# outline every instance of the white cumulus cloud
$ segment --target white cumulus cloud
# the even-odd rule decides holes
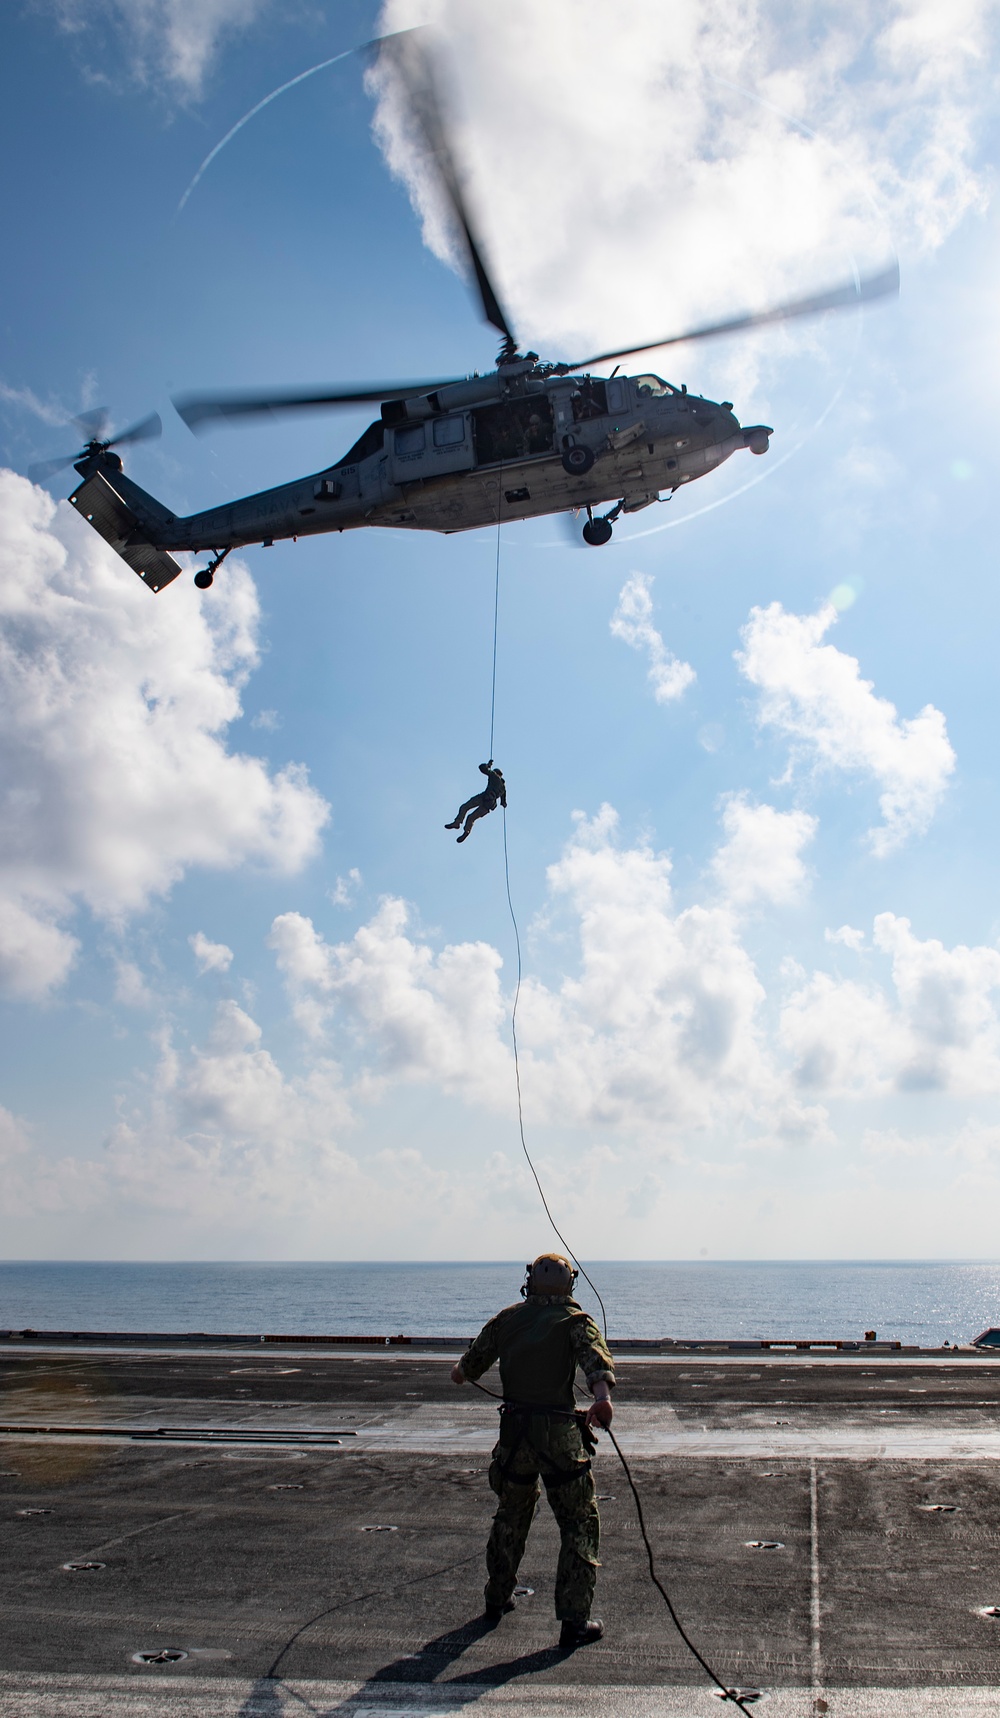
[[[63,982],[72,966],[79,947],[78,939],[57,924],[54,918],[56,905],[43,906],[37,897],[28,896],[29,904],[0,890],[0,988],[11,996],[34,999],[44,996]]]
[[[187,938],[198,965],[199,972],[203,975],[209,972],[228,972],[234,957],[233,950],[224,944],[212,941],[200,930]]]
[[[328,893],[328,897],[333,904],[340,906],[350,906],[363,882],[361,871],[356,867],[351,867],[346,875],[337,875],[334,885]]]
[[[558,1126],[620,1129],[675,1152],[687,1130],[746,1120],[752,1132],[789,1140],[824,1135],[826,1117],[783,1080],[766,1045],[760,1014],[765,992],[728,905],[674,907],[668,858],[646,846],[622,847],[614,810],[606,805],[593,820],[578,814],[574,833],[559,861],[548,869],[549,917],[565,916],[579,944],[575,970],[553,985],[529,974],[522,986],[518,1017],[523,1091],[528,1118]],[[276,918],[269,938],[303,1024],[311,1031],[338,1033],[361,1065],[358,1090],[373,1092],[395,1081],[434,1081],[442,1090],[508,1114],[515,1098],[509,1043],[510,992],[500,990],[500,955],[486,943],[453,944],[438,953],[412,930],[407,904],[389,898],[348,943],[328,944],[309,919],[292,911]]]
[[[479,1180],[481,1165],[455,1179],[428,1162],[415,1146],[369,1147],[363,1159],[346,1149],[342,1139],[353,1123],[336,1064],[319,1056],[299,1077],[284,1071],[266,1046],[260,1024],[233,1001],[220,1003],[205,1041],[188,1047],[161,1032],[158,1060],[142,1101],[125,1108],[98,1156],[49,1156],[36,1148],[24,1124],[0,1108],[0,1165],[5,1176],[0,1228],[5,1248],[22,1254],[26,1236],[61,1235],[79,1248],[82,1216],[92,1256],[147,1257],[162,1244],[164,1218],[172,1219],[195,1256],[220,1247],[253,1258],[377,1256],[380,1249],[403,1249],[418,1211],[432,1252],[441,1256],[459,1210],[468,1211],[468,1184]]]
[[[271,772],[264,760],[227,751],[226,729],[240,714],[240,690],[257,662],[258,603],[247,569],[234,563],[221,601],[200,603],[185,581],[155,599],[114,553],[71,511],[11,472],[0,473],[0,978],[17,994],[40,995],[65,978],[77,946],[67,923],[82,904],[107,921],[119,921],[163,895],[193,866],[224,870],[250,862],[290,875],[315,855],[329,810],[298,765]]]
[[[743,675],[760,691],[758,720],[792,742],[793,759],[869,777],[879,785],[883,824],[868,832],[872,850],[883,857],[928,827],[956,764],[942,713],[929,703],[913,718],[901,718],[890,700],[876,695],[872,683],[862,678],[857,659],[822,641],[839,616],[831,603],[812,615],[794,615],[776,601],[765,608],[754,608],[742,633],[743,648],[735,654]]]
[[[637,573],[631,576],[622,588],[610,625],[611,633],[637,651],[645,652],[649,661],[648,676],[657,702],[663,703],[679,699],[696,678],[694,668],[671,653],[652,621],[651,576]]]
[[[126,1009],[130,1011],[152,1009],[155,1005],[155,998],[141,970],[137,964],[124,958],[118,958],[115,962],[115,999]]]
[[[978,142],[992,111],[995,10],[990,0],[890,0],[878,7],[810,0],[789,10],[751,1],[637,0],[612,8],[602,0],[511,0],[500,10],[453,0],[386,0],[380,26],[389,32],[427,21],[437,26],[454,79],[454,132],[501,292],[525,341],[554,358],[674,333],[736,308],[758,306],[849,274],[851,251],[868,264],[887,256],[885,209],[904,250],[933,249],[969,210],[984,205],[987,179],[977,160]],[[390,80],[374,77],[381,96],[375,129],[392,169],[406,184],[424,223],[425,241],[443,258],[459,254],[433,178]],[[706,346],[699,357],[699,377],[733,377],[731,349],[716,360]]]
[[[711,870],[728,898],[736,907],[756,901],[778,903],[794,901],[804,891],[807,875],[801,852],[814,838],[819,821],[805,811],[782,812],[767,804],[754,804],[745,792],[728,795],[722,817],[727,839],[712,858]]]
[[[959,945],[949,950],[938,939],[919,940],[908,919],[888,912],[876,916],[873,937],[876,947],[891,958],[892,979],[909,1038],[908,1051],[898,1075],[899,1083],[910,1089],[953,1089],[963,1093],[1000,1091],[1000,951],[996,947]]]
[[[30,1151],[30,1136],[26,1125],[9,1111],[0,1105],[0,1163],[6,1175],[9,1171],[14,1159],[25,1156]]]
[[[865,934],[863,930],[845,924],[834,931],[828,928],[824,931],[824,938],[827,943],[839,944],[857,953],[861,952],[864,946]]]
[[[578,815],[574,836],[547,875],[555,912],[562,908],[579,929],[579,969],[553,989],[531,980],[522,993],[522,1029],[529,1067],[524,1082],[529,1098],[550,1120],[562,1116],[595,1125],[620,1126],[675,1139],[682,1129],[707,1127],[724,1116],[749,1115],[771,1096],[770,1071],[757,1017],[765,992],[728,909],[697,905],[678,911],[673,902],[670,859],[647,846],[623,847],[618,841],[616,812],[606,805],[592,821]]]
[[[494,1101],[510,1086],[509,1056],[499,1037],[505,1013],[499,985],[500,955],[483,942],[448,945],[438,954],[408,934],[409,910],[404,901],[389,897],[349,942],[328,945],[309,919],[293,911],[277,917],[268,939],[306,1025],[319,1026],[335,1001],[353,1036],[362,1046],[372,1072],[380,1078],[434,1080],[445,1090]]]
[[[856,1124],[865,1162],[901,1155],[959,1163],[966,1175],[993,1177],[1000,1131],[985,1106],[1000,1097],[1000,949],[920,938],[907,918],[886,911],[875,919],[870,942],[852,925],[834,937],[835,949],[866,947],[861,979],[785,961],[772,995],[743,934],[735,893],[762,900],[768,855],[783,879],[777,899],[794,898],[811,819],[775,824],[737,795],[727,803],[716,899],[684,906],[675,897],[669,858],[644,842],[625,844],[613,809],[575,817],[573,832],[548,872],[548,897],[533,938],[519,1009],[520,1064],[528,1137],[548,1194],[570,1222],[601,1211],[625,1237],[654,1210],[683,1245],[670,1195],[680,1177],[759,1188],[772,1149],[846,1145]],[[481,1220],[508,1246],[538,1210],[518,1155],[514,1073],[510,1044],[511,975],[488,942],[440,944],[402,900],[388,897],[352,935],[335,942],[300,911],[275,917],[268,940],[306,1035],[296,1051],[295,1072],[280,1062],[246,1007],[225,1000],[194,1046],[161,1028],[157,1065],[99,1155],[46,1158],[24,1124],[0,1111],[0,1149],[9,1222],[78,1224],[80,1212],[128,1251],[174,1210],[200,1246],[221,1223],[231,1244],[253,1256],[319,1256],[331,1245],[353,1257],[418,1231],[430,1257],[451,1223]],[[472,1112],[428,1151],[412,1134],[439,1130],[434,1098]],[[953,1124],[943,1131],[945,1111],[922,1108],[927,1095],[951,1100]]]
[[[987,945],[946,947],[939,939],[918,939],[908,919],[886,911],[874,918],[874,949],[888,960],[886,982],[843,980],[816,971],[788,997],[781,1013],[780,1040],[792,1057],[799,1085],[822,1094],[885,1094],[891,1092],[944,1092],[961,1099],[1000,1096],[1000,949]]]
[[[196,97],[202,94],[205,76],[224,38],[246,30],[270,5],[270,0],[48,0],[64,28],[78,33],[99,23],[105,25],[119,52],[122,44],[128,53],[131,73],[144,82],[165,76],[180,93]]]

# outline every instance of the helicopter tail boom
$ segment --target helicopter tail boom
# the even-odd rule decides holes
[[[152,591],[158,592],[180,575],[181,567],[165,552],[148,540],[155,532],[155,523],[171,517],[161,505],[128,479],[107,460],[97,463],[91,460],[82,466],[83,481],[69,497],[70,503],[138,575]]]

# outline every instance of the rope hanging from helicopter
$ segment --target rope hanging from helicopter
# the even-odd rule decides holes
[[[605,1338],[608,1334],[607,1310],[599,1290],[562,1233],[553,1214],[526,1141],[517,1026],[517,1014],[522,984],[522,959],[520,933],[512,899],[507,831],[507,806],[503,804],[503,858],[506,899],[515,940],[516,960],[516,980],[511,1012],[511,1033],[515,1078],[519,1134],[522,1151],[549,1223],[560,1244],[592,1291],[599,1306]],[[660,1595],[684,1645],[710,1680],[721,1698],[734,1704],[750,1718],[744,1699],[757,1697],[756,1691],[741,1691],[727,1685],[695,1644],[683,1626],[669,1592],[657,1568],[655,1554],[646,1523],[639,1491],[627,1459],[615,1435],[608,1426],[607,1433],[620,1463],[636,1507],[638,1526],[646,1554],[649,1579]],[[502,525],[501,514],[502,470],[498,479],[490,717],[489,757],[492,762],[495,729]],[[494,1398],[497,1393],[474,1381],[476,1389]]]
[[[495,722],[499,599],[499,592],[502,526],[501,520],[502,463],[498,475],[497,514],[493,634],[490,723],[489,758],[493,757]]]

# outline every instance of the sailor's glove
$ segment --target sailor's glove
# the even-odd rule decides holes
[[[593,1456],[597,1452],[598,1446],[597,1439],[590,1425],[587,1411],[576,1411],[575,1418],[580,1434],[584,1450],[588,1458]]]

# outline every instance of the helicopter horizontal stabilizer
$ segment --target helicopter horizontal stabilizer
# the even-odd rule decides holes
[[[180,575],[181,569],[169,554],[140,539],[144,523],[126,503],[103,472],[97,471],[69,497],[70,502],[137,574],[152,591],[158,592]]]

